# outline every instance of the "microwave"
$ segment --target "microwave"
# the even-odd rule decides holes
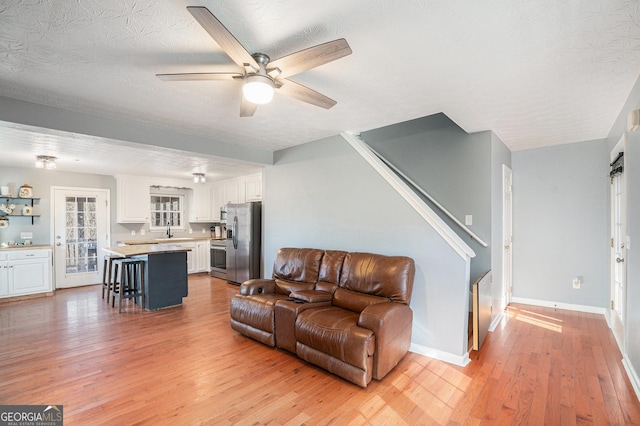
[[[220,219],[222,222],[226,222],[227,218],[227,210],[226,205],[224,206],[222,206],[220,212]]]

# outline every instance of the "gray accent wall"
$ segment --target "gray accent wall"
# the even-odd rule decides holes
[[[378,253],[388,255],[406,255],[414,258],[417,267],[411,306],[414,312],[413,343],[460,357],[466,354],[468,298],[467,276],[463,259],[451,249],[448,245],[342,137],[336,136],[275,152],[274,165],[265,168],[264,220],[264,277],[270,277],[276,252],[280,247],[309,247]]]
[[[609,248],[608,213],[608,153],[605,139],[592,141],[512,152],[514,230],[513,253],[513,296],[544,301],[605,308],[608,302],[609,276],[608,252]],[[572,281],[577,276],[582,282],[580,289],[573,289]]]
[[[472,215],[473,223],[468,228],[491,246],[492,226],[492,200],[491,196],[492,168],[492,132],[468,134],[443,113],[433,115],[361,133],[363,140],[415,182],[463,224],[466,215]],[[471,260],[471,282],[475,282],[491,269],[491,247],[484,248],[472,238],[425,197],[421,198],[473,249],[477,256]]]

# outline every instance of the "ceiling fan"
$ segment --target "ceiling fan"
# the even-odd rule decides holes
[[[337,102],[320,93],[289,79],[288,77],[333,61],[353,53],[345,39],[339,39],[305,49],[272,61],[268,55],[261,53],[250,54],[218,19],[205,7],[191,6],[186,8],[191,14],[234,62],[243,69],[236,72],[181,73],[171,74],[156,74],[158,78],[167,81],[226,80],[243,81],[243,95],[240,110],[240,117],[252,117],[258,105],[270,102],[275,88],[280,93],[329,110]]]

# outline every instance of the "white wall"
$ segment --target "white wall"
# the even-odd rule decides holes
[[[608,154],[605,140],[591,141],[516,152],[512,152],[514,233],[513,250],[513,296],[523,298],[603,308],[607,307],[609,282],[608,250],[609,234],[607,221],[608,209]],[[572,283],[573,277],[580,277],[582,284],[579,290],[573,289]]]
[[[468,294],[468,269],[466,278],[464,262],[426,223],[339,135],[276,152],[273,165],[265,169],[264,220],[264,276],[270,277],[276,251],[282,247],[309,247],[371,252],[389,255],[408,255],[416,260],[416,274],[411,305],[414,312],[414,328],[413,343],[455,357],[466,357],[466,345]]]

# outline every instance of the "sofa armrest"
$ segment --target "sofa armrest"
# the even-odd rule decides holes
[[[372,330],[375,336],[376,347],[374,356],[373,377],[378,380],[384,377],[404,356],[407,352],[411,343],[411,334],[413,313],[408,305],[394,302],[385,302],[367,306],[361,313],[358,322],[358,326]]]
[[[304,290],[300,291],[297,291],[290,293],[289,297],[295,299],[301,300],[307,302],[313,303],[318,302],[327,302],[332,300],[332,294],[324,291],[312,290]]]
[[[271,279],[252,279],[242,283],[240,287],[240,294],[244,295],[265,294],[271,294],[275,293],[275,286],[276,288],[275,280]]]

